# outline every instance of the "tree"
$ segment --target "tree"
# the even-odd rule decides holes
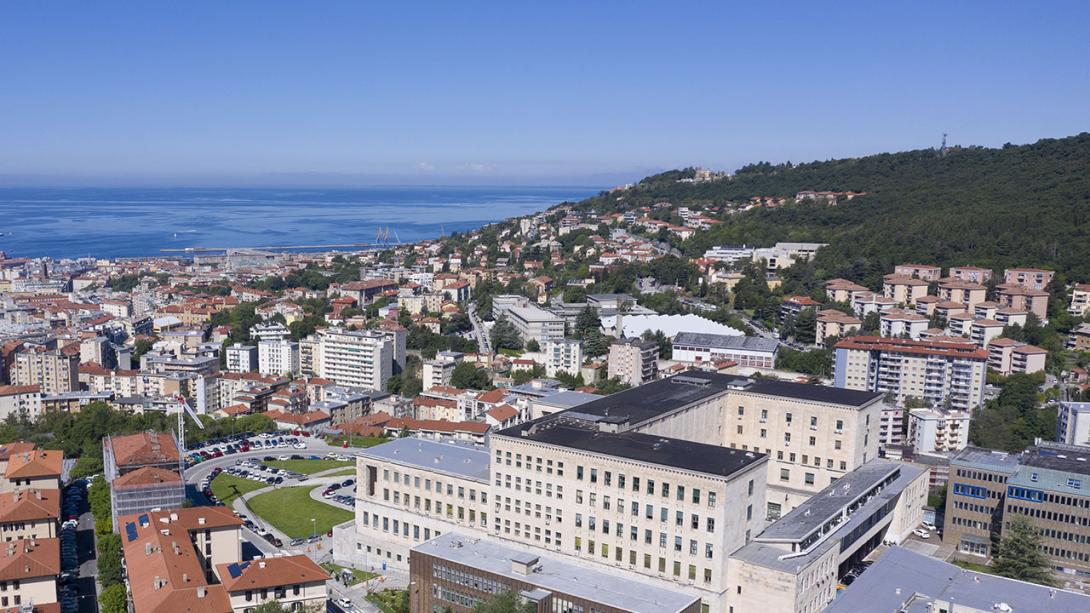
[[[473,613],[534,613],[538,610],[536,604],[528,601],[523,602],[516,593],[511,591],[507,591],[486,601],[480,602],[473,609]]]
[[[77,479],[99,473],[103,472],[103,463],[101,459],[93,456],[83,456],[78,458],[70,473],[70,478]]]
[[[588,340],[590,334],[595,331],[599,331],[601,327],[601,321],[597,311],[588,306],[583,309],[577,317],[573,330],[574,337],[585,341]]]
[[[794,321],[794,336],[798,341],[808,343],[815,342],[816,330],[816,310],[812,308],[806,308],[801,311]]]
[[[1001,576],[1046,585],[1053,585],[1052,566],[1048,558],[1041,549],[1041,536],[1036,527],[1027,519],[1019,516],[1007,523],[996,550],[994,569],[995,573]]]
[[[108,587],[103,590],[98,599],[101,613],[127,613],[127,592],[124,584],[118,583]]]
[[[478,369],[475,365],[469,362],[462,361],[457,364],[454,369],[451,378],[451,385],[455,387],[464,389],[483,390],[491,387],[491,381],[486,371],[482,369]]]
[[[504,317],[502,315],[494,324],[490,333],[490,340],[494,349],[522,349],[522,342],[518,332],[514,325]]]
[[[121,548],[121,541],[118,534],[98,535],[98,581],[105,587],[122,583]]]
[[[605,379],[596,383],[595,386],[599,394],[608,395],[628,389],[631,387],[628,383],[622,382],[617,376],[609,379]]]
[[[541,349],[539,342],[535,339],[530,339],[525,346],[526,351],[531,352],[539,352]]]

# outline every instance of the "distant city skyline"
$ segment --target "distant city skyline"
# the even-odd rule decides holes
[[[1090,21],[1090,3],[1068,1],[1010,5],[979,2],[892,5],[852,2],[832,6],[789,2],[775,6],[715,2],[513,5],[508,3],[383,5],[357,3],[195,2],[177,6],[71,2],[7,3],[0,7],[0,68],[0,185],[244,185],[248,186],[459,185],[612,185],[662,170],[693,165],[728,171],[753,161],[798,162],[934,147],[947,132],[951,144],[993,146],[1066,136],[1087,130],[1090,43],[1083,30]]]

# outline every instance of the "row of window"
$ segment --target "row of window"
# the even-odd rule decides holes
[[[589,556],[599,556],[605,559],[610,559],[610,546],[606,543],[597,544],[594,540],[586,540],[585,552]],[[612,558],[615,562],[624,562],[626,556],[622,547],[614,547]],[[642,567],[646,570],[653,570],[653,555],[644,553],[642,557]],[[675,578],[681,578],[683,561],[674,560],[672,564],[672,573]],[[637,550],[629,549],[627,555],[628,564],[633,567],[637,567],[638,554]],[[693,564],[687,564],[687,578],[691,581],[697,581],[697,566]],[[657,557],[657,573],[667,573],[667,559],[663,557]],[[712,568],[703,568],[703,582],[712,583]],[[584,545],[581,537],[575,537],[575,550],[581,554],[584,550]],[[707,544],[708,549],[706,555],[709,559],[713,557],[711,545]]]
[[[384,487],[383,500],[398,505],[409,506],[411,501],[414,509],[419,512],[440,517],[444,516],[450,520],[466,521],[466,517],[471,524],[476,522],[478,512],[474,509],[467,509],[461,505],[456,506],[450,503],[444,503],[438,500],[433,501],[427,498],[422,499],[418,496],[411,496],[394,490],[391,497],[391,491]],[[482,526],[487,524],[484,511],[480,512]]]
[[[1032,517],[1039,519],[1082,526],[1090,526],[1090,516],[1084,515],[1074,515],[1052,511],[1038,507],[1030,507],[1008,504],[1006,510],[1006,514],[1015,513]]]
[[[671,484],[667,482],[656,483],[654,479],[645,479],[643,483],[644,487],[642,491],[649,495],[656,495],[656,491],[662,498],[669,498],[671,494]],[[599,484],[599,469],[593,467],[587,471],[580,464],[576,469],[576,478],[581,481],[585,479],[592,484]],[[700,488],[693,487],[689,491],[692,504],[701,504],[702,492]],[[601,481],[604,486],[613,486],[613,471],[603,470],[601,474]],[[678,484],[673,490],[677,501],[686,501],[686,487]],[[715,507],[717,500],[717,495],[715,491],[707,491],[706,502],[708,507]],[[632,476],[631,481],[631,491],[638,493],[641,492],[641,481],[640,477]],[[626,475],[619,472],[616,476],[616,485],[618,489],[626,489]]]
[[[819,425],[819,418],[816,416],[809,416],[809,428],[816,429]],[[844,429],[844,421],[841,419],[835,419],[835,432],[842,432]],[[785,423],[789,426],[794,424],[793,415],[791,412],[784,413]],[[760,409],[760,421],[765,422],[768,420],[768,409]],[[737,411],[738,418],[745,416],[745,407],[739,405]]]
[[[433,492],[433,480],[429,478],[422,478],[418,476],[413,476],[407,473],[403,475],[397,470],[383,469],[383,480],[388,482],[392,480],[394,484],[409,486],[429,492]],[[446,495],[452,497],[456,495],[460,499],[467,499],[476,502],[479,492],[473,488],[467,488],[460,485],[456,486],[451,483],[445,483]],[[444,483],[438,480],[434,480],[434,492],[438,494],[444,494]],[[482,504],[487,502],[487,492],[482,489],[479,493]]]
[[[1007,479],[1006,475],[997,474],[985,471],[957,468],[954,474],[958,477],[988,482],[1006,483]]]
[[[678,510],[672,513],[674,526],[681,527],[685,526],[685,512]],[[671,517],[670,508],[659,506],[658,521],[662,523],[668,523]],[[690,513],[688,524],[691,530],[699,530],[701,525],[701,518],[698,514]],[[644,507],[643,518],[654,521],[656,515],[653,505],[647,503]],[[703,521],[707,533],[715,533],[715,517],[706,516]],[[639,517],[639,503],[632,501],[631,506],[631,517]],[[575,520],[576,527],[583,527],[583,513],[576,513]],[[589,516],[589,530],[595,530],[597,521],[595,516]],[[603,532],[609,533],[610,519],[602,519]],[[747,520],[752,518],[752,505],[747,506]],[[610,510],[607,502],[604,510]],[[622,522],[615,522],[617,526],[622,526]],[[623,514],[623,506],[618,508]]]
[[[554,469],[557,476],[564,476],[564,461],[556,461],[554,466],[554,460],[540,457],[534,457],[528,454],[525,457],[526,469],[536,468],[536,472],[544,472],[547,474],[554,474]],[[503,464],[507,466],[512,466],[512,452],[495,449],[495,465]],[[523,468],[523,456],[520,452],[514,455],[514,466],[517,468]]]

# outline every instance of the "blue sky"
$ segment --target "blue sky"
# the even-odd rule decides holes
[[[944,131],[952,143],[996,146],[1086,131],[1090,113],[1090,2],[836,2],[434,2],[99,2],[4,2],[0,10],[0,180],[9,184],[46,183],[168,184],[521,183],[606,184],[689,164],[729,170],[752,160],[805,161],[938,145]]]

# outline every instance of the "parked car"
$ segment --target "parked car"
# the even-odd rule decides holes
[[[929,539],[930,533],[926,530],[922,528],[918,528],[913,530],[913,534],[922,539]]]

